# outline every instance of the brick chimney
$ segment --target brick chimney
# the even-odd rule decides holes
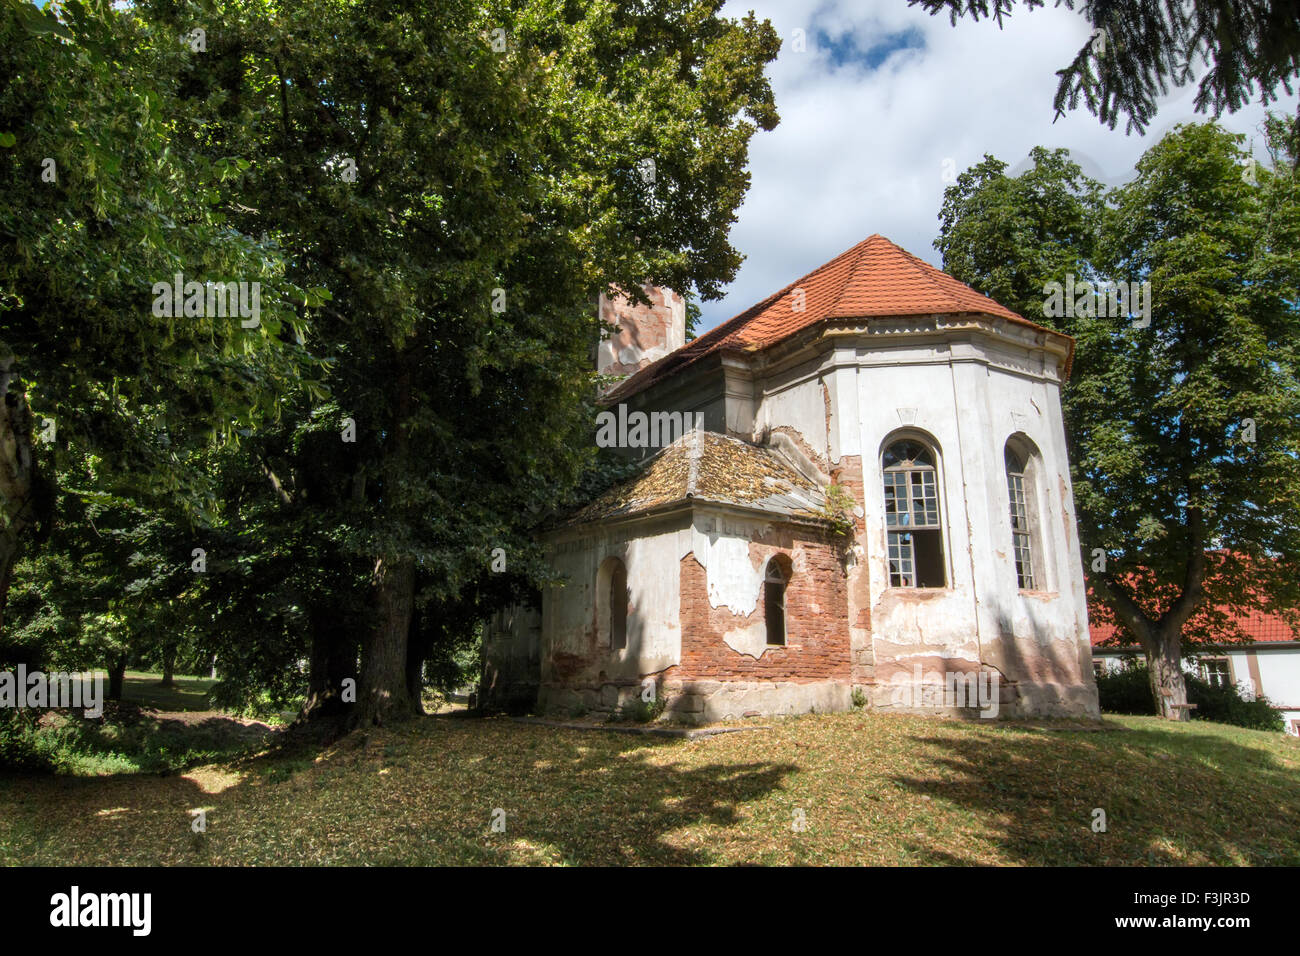
[[[646,285],[643,290],[651,302],[649,306],[635,304],[625,297],[601,295],[598,302],[599,315],[603,322],[617,324],[619,332],[600,342],[597,351],[597,369],[599,373],[627,377],[683,345],[685,340],[685,304],[682,297],[668,288]]]

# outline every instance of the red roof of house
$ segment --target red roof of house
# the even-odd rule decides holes
[[[1283,615],[1261,610],[1258,605],[1264,602],[1258,574],[1276,569],[1276,562],[1257,561],[1246,554],[1225,549],[1206,551],[1208,562],[1205,583],[1215,597],[1215,603],[1204,605],[1195,612],[1184,627],[1184,634],[1197,634],[1205,644],[1238,644],[1238,635],[1248,643],[1272,643],[1300,641],[1300,630],[1294,629]],[[1090,583],[1088,590],[1091,645],[1095,647],[1105,644],[1113,648],[1134,646],[1138,641],[1123,627],[1105,620],[1116,617],[1099,598]],[[1139,599],[1149,612],[1162,613],[1178,590],[1172,586],[1159,586],[1152,578],[1150,570],[1139,565],[1122,575],[1133,593],[1143,595]]]
[[[1285,642],[1300,640],[1299,636],[1281,616],[1257,610],[1235,612],[1228,606],[1217,609],[1228,614],[1243,631],[1251,643]],[[1119,642],[1115,647],[1136,645],[1136,641],[1129,636],[1126,630],[1107,623],[1095,623],[1090,626],[1091,645],[1096,647],[1118,636]]]
[[[881,235],[872,236],[726,322],[634,374],[605,397],[605,404],[617,401],[671,375],[706,356],[723,351],[757,351],[776,344],[820,322],[828,320],[926,314],[986,314],[1047,331],[909,253]],[[802,290],[804,310],[795,312],[798,290]]]

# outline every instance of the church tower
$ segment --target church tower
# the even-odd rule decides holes
[[[618,326],[618,331],[612,337],[603,339],[597,349],[597,372],[626,378],[683,345],[685,341],[685,303],[683,297],[668,288],[647,285],[642,288],[651,302],[649,306],[634,303],[622,295],[612,297],[602,294],[598,301],[598,314],[604,323]]]

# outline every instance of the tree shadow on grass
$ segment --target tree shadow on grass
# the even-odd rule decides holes
[[[573,730],[495,720],[480,721],[441,720],[450,733],[440,733],[449,767],[438,777],[448,785],[427,816],[441,826],[440,838],[459,844],[466,862],[503,863],[549,862],[570,865],[687,865],[720,862],[711,842],[713,828],[732,828],[744,818],[747,805],[759,803],[797,770],[795,763],[726,759],[682,765],[681,748],[704,746],[708,743],[611,732]],[[410,770],[409,754],[399,745],[389,755],[397,769]],[[489,821],[496,810],[504,811],[504,832],[492,832]],[[394,743],[389,737],[381,747],[387,753]],[[438,727],[438,719],[424,723],[424,728]]]
[[[1003,855],[1022,865],[1071,865],[1300,864],[1300,775],[1272,753],[1183,726],[1177,729],[1141,728],[1105,734],[1081,734],[1028,730],[926,738],[921,742],[946,755],[932,760],[938,779],[892,776],[899,785],[978,816]],[[922,838],[911,848],[920,861],[955,864],[981,862],[955,848]],[[1095,810],[1105,811],[1106,832],[1094,832]]]
[[[712,828],[734,828],[750,805],[782,787],[795,764],[733,759],[670,761],[669,749],[694,746],[686,741],[525,726],[507,722],[426,719],[398,727],[356,732],[324,748],[277,751],[174,776],[127,774],[97,778],[22,778],[0,804],[0,856],[8,863],[298,864],[328,863],[358,865],[551,863],[576,865],[705,864],[721,860],[710,846]],[[192,811],[206,810],[207,833],[191,833]],[[491,827],[500,809],[505,832]]]

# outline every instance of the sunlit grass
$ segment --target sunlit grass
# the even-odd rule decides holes
[[[95,779],[0,777],[0,862],[7,864],[630,864],[1299,864],[1300,860],[1300,744],[1294,738],[1206,723],[1173,725],[1153,718],[1109,718],[1103,730],[1089,732],[864,714],[842,714],[775,721],[768,731],[683,740],[564,730],[497,720],[431,718],[394,728],[354,733],[319,754],[268,755],[162,777],[138,774]],[[191,833],[190,809],[208,807],[206,834]],[[1106,812],[1107,832],[1093,832],[1094,808]],[[504,811],[504,833],[491,828],[496,810]]]

